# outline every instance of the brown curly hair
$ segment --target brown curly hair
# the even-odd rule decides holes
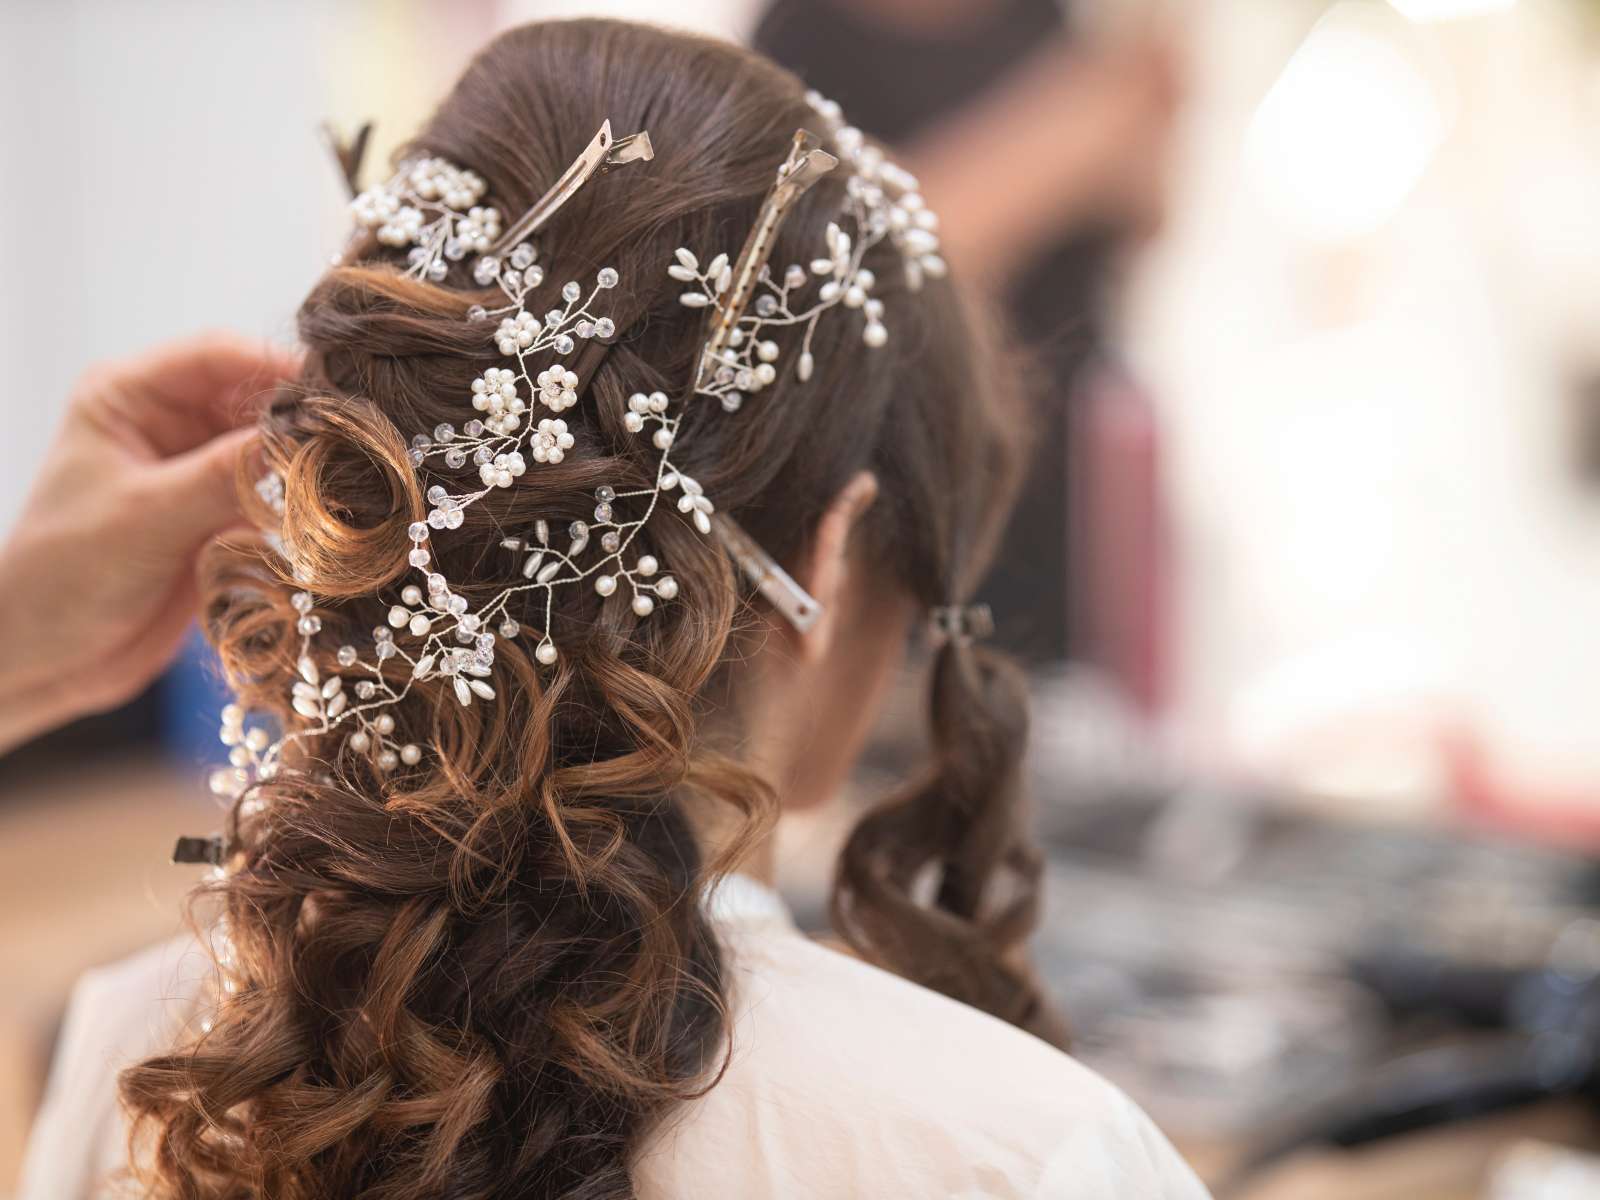
[[[670,1105],[715,1084],[728,1038],[725,966],[698,895],[763,830],[776,808],[769,784],[736,759],[739,666],[765,616],[724,555],[686,522],[665,518],[641,532],[679,580],[683,597],[641,623],[627,606],[575,588],[556,616],[561,662],[541,671],[520,641],[496,656],[495,705],[414,702],[394,709],[398,738],[430,747],[420,764],[385,773],[334,740],[305,746],[298,770],[254,787],[231,811],[228,871],[203,891],[219,908],[221,987],[205,1033],[124,1073],[121,1093],[134,1118],[134,1162],[150,1195],[191,1198],[629,1197],[631,1156]],[[550,226],[546,257],[561,280],[616,266],[619,338],[587,380],[582,404],[567,414],[578,449],[468,510],[466,524],[435,552],[474,606],[505,571],[502,531],[585,516],[597,486],[649,487],[655,460],[622,421],[632,391],[682,393],[702,332],[663,272],[675,246],[737,248],[793,132],[811,119],[797,78],[730,45],[623,23],[577,21],[519,27],[484,49],[406,153],[436,154],[478,170],[504,212],[520,212],[562,171],[605,117],[620,131],[650,130],[655,162],[586,186]],[[361,641],[390,604],[428,484],[408,462],[406,433],[458,418],[473,377],[499,361],[486,329],[463,318],[483,296],[460,266],[439,286],[402,278],[397,253],[372,246],[319,281],[299,312],[307,365],[264,418],[264,456],[287,485],[282,528],[305,580],[292,583],[262,546],[230,545],[211,556],[207,629],[243,706],[293,720],[283,705],[299,647],[289,593],[304,585],[316,595],[328,645]],[[853,548],[878,583],[929,605],[964,599],[976,582],[1012,493],[1019,423],[957,291],[940,282],[911,297],[893,260],[874,262],[894,334],[887,348],[864,354],[851,321],[823,320],[810,383],[785,379],[734,415],[690,406],[676,457],[779,560],[797,562],[834,495],[859,470],[876,473],[881,495],[859,522]],[[938,759],[927,779],[865,818],[845,849],[833,908],[840,932],[866,957],[1031,1029],[1054,1030],[1020,956],[1037,871],[1020,819],[1016,784],[1026,711],[1015,671],[976,647],[952,642],[937,655],[932,700]],[[774,261],[807,261],[842,193],[833,178],[809,192],[781,234]],[[699,830],[720,811],[745,832],[719,860],[705,861]]]

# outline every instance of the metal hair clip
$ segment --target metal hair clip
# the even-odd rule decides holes
[[[796,581],[741,527],[725,514],[717,514],[712,521],[713,532],[759,592],[798,632],[806,633],[823,613],[823,607]]]
[[[987,604],[978,603],[969,605],[955,605],[937,606],[931,609],[929,615],[930,630],[936,641],[963,644],[992,635],[995,628],[991,610]]]
[[[171,861],[176,864],[207,864],[213,866],[220,866],[225,858],[223,838],[214,835],[205,837],[191,836],[178,837],[174,848]]]
[[[498,257],[536,232],[591,178],[616,166],[636,161],[650,161],[653,157],[653,148],[647,130],[614,140],[608,118],[579,157],[544,195],[489,248],[488,254]]]
[[[373,122],[369,121],[360,126],[352,138],[347,141],[336,132],[331,122],[325,121],[320,126],[324,142],[333,156],[352,199],[361,193],[359,181],[362,166],[373,128]]]
[[[790,152],[765,200],[732,270],[730,284],[719,300],[701,356],[696,387],[707,372],[716,370],[733,332],[745,315],[756,289],[756,284],[771,255],[779,228],[800,197],[818,180],[837,166],[838,158],[820,148],[820,139],[805,129],[796,130]]]

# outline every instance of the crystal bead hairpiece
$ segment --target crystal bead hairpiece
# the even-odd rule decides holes
[[[606,121],[579,157],[523,215],[507,226],[478,174],[436,156],[407,160],[386,183],[355,192],[365,131],[348,147],[329,137],[351,191],[356,233],[346,255],[366,238],[406,252],[405,275],[439,283],[460,267],[481,287],[498,289],[500,304],[473,304],[467,320],[484,324],[504,362],[481,373],[461,400],[465,421],[441,423],[412,439],[410,462],[440,479],[426,487],[427,519],[411,524],[407,565],[413,571],[366,645],[342,644],[330,654],[316,644],[323,622],[309,589],[292,595],[301,642],[290,706],[297,721],[275,741],[236,704],[224,709],[220,738],[230,749],[230,766],[212,773],[212,790],[232,798],[279,772],[290,744],[342,732],[341,753],[368,757],[384,773],[422,760],[421,746],[397,743],[392,708],[425,687],[462,706],[495,701],[492,673],[499,642],[529,637],[538,663],[549,668],[561,657],[551,631],[557,589],[586,584],[603,598],[623,594],[639,620],[679,597],[679,585],[654,556],[634,547],[641,529],[673,507],[703,535],[714,535],[772,605],[801,631],[814,623],[822,608],[679,468],[672,457],[684,409],[698,397],[714,398],[729,413],[773,383],[790,353],[799,382],[812,378],[814,329],[824,314],[840,307],[860,313],[864,348],[883,346],[889,334],[864,255],[887,238],[899,252],[910,289],[943,272],[934,217],[923,205],[914,180],[844,122],[837,106],[812,92],[807,99],[832,140],[835,156],[812,132],[798,131],[737,259],[678,248],[667,268],[685,306],[709,312],[694,379],[676,401],[662,391],[630,395],[624,419],[628,432],[648,437],[657,457],[652,486],[628,491],[597,487],[592,517],[557,528],[543,518],[502,538],[507,573],[502,587],[475,609],[438,568],[433,539],[462,526],[468,508],[531,471],[562,461],[577,443],[560,414],[579,403],[582,383],[571,358],[582,344],[609,342],[618,332],[602,301],[621,282],[615,269],[603,267],[589,286],[570,279],[551,297],[532,237],[580,189],[605,171],[654,156],[647,132],[615,140]],[[805,190],[843,161],[847,168],[843,202],[815,259],[774,272],[770,260],[779,228]],[[257,484],[264,502],[283,512],[283,481],[271,473]],[[295,563],[292,542],[277,538],[296,578],[312,583]],[[181,848],[186,859],[201,855],[198,844]]]

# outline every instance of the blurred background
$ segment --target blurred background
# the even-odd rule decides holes
[[[0,476],[0,534],[12,521],[73,380],[90,362],[211,325],[292,341],[292,312],[345,231],[342,187],[317,131],[375,119],[379,158],[422,119],[474,49],[502,27],[532,19],[593,13],[660,21],[754,43],[798,71],[919,172],[956,267],[1008,321],[1031,363],[1038,462],[986,598],[1035,677],[1034,784],[1051,885],[1037,958],[1075,1026],[1076,1052],[1143,1102],[1220,1193],[1262,1200],[1463,1197],[1559,1200],[1600,1191],[1600,405],[1600,4],[1592,0],[1102,0],[681,0],[678,4],[528,0],[0,0],[0,222],[13,230],[0,297],[1,414],[14,464]],[[204,767],[215,760],[216,687],[199,646],[139,702],[0,759],[0,1189],[11,1186],[70,982],[83,970],[175,933],[193,869],[166,864],[174,836],[215,827]],[[819,927],[831,855],[852,814],[916,752],[919,685],[910,677],[846,806],[787,827],[790,899]]]

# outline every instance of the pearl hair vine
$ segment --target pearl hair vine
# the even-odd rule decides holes
[[[341,731],[343,752],[369,757],[381,773],[421,762],[422,747],[397,741],[393,708],[426,684],[464,707],[497,699],[491,679],[500,642],[530,637],[536,662],[550,668],[561,658],[552,630],[556,590],[585,583],[604,599],[622,593],[639,620],[680,595],[679,584],[653,555],[634,547],[642,529],[670,504],[703,535],[715,536],[762,595],[800,631],[809,628],[822,609],[672,458],[684,410],[696,396],[715,398],[729,413],[773,383],[798,331],[793,373],[801,385],[813,377],[813,333],[822,315],[839,307],[860,313],[864,348],[882,347],[889,335],[865,255],[886,239],[899,251],[909,289],[944,273],[934,218],[921,201],[915,181],[844,121],[837,105],[811,92],[807,98],[839,154],[824,150],[816,134],[798,131],[737,259],[677,249],[666,273],[682,285],[681,304],[708,312],[707,330],[687,394],[675,400],[661,391],[630,395],[623,421],[628,432],[648,437],[657,459],[651,486],[627,490],[602,485],[594,491],[592,518],[557,527],[543,518],[502,538],[507,581],[477,608],[442,574],[434,539],[463,526],[468,508],[574,452],[576,439],[560,415],[580,403],[579,347],[609,345],[618,332],[602,301],[621,282],[615,269],[602,266],[589,286],[570,279],[559,288],[559,303],[544,299],[546,272],[533,238],[582,186],[608,170],[654,157],[648,133],[613,139],[609,120],[550,189],[513,223],[486,201],[483,177],[435,155],[406,160],[386,183],[360,190],[355,187],[367,130],[348,147],[329,137],[351,191],[356,233],[336,263],[350,258],[366,238],[405,253],[405,276],[441,284],[459,267],[496,298],[467,310],[505,361],[481,372],[461,402],[473,412],[459,427],[447,421],[411,439],[412,468],[429,476],[426,519],[411,523],[406,564],[417,578],[404,584],[365,648],[343,643],[330,656],[315,645],[324,622],[290,537],[267,533],[305,588],[292,594],[300,643],[290,705],[297,723],[274,739],[235,703],[224,708],[221,733],[231,764],[212,773],[212,791],[236,799],[280,771],[288,745]],[[775,274],[769,263],[778,230],[802,194],[843,160],[848,166],[840,212],[827,226],[822,254]],[[256,485],[265,504],[283,513],[284,481],[271,472]],[[181,861],[213,861],[219,850],[200,839],[183,840]]]

